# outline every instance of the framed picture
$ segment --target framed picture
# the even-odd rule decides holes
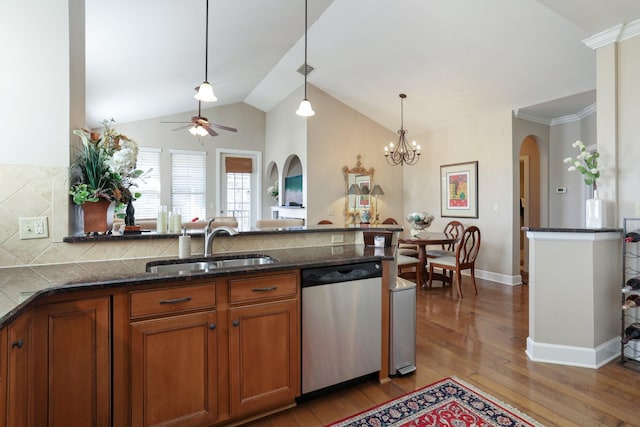
[[[371,177],[368,175],[357,175],[355,179],[357,184],[360,188],[362,194],[358,196],[358,202],[357,207],[363,209],[368,209],[370,206],[370,195],[369,197],[370,189],[370,181]]]
[[[448,217],[478,218],[478,161],[446,165],[440,166],[441,182],[441,217]]]

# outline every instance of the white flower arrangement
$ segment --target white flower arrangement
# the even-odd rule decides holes
[[[279,194],[278,187],[278,181],[274,181],[276,182],[272,185],[267,188],[267,193],[273,200],[277,200]]]
[[[581,141],[578,140],[571,146],[580,150],[580,154],[574,160],[571,156],[564,159],[564,163],[571,163],[571,166],[569,166],[568,171],[579,171],[584,177],[584,182],[588,185],[592,185],[596,188],[596,181],[600,176],[601,171],[603,171],[603,168],[598,166],[599,152],[589,152]]]
[[[408,214],[405,218],[412,226],[413,229],[422,230],[429,227],[434,219],[434,216],[425,212],[413,212]]]

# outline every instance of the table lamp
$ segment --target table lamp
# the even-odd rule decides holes
[[[370,195],[375,196],[375,223],[379,223],[379,219],[378,202],[378,196],[383,195],[385,194],[383,190],[380,185],[376,184],[375,184],[370,194]]]
[[[349,195],[357,196],[363,194],[359,185],[354,183],[349,187],[348,194]],[[358,198],[354,197],[354,206],[352,214],[351,214],[353,218],[353,222],[355,225],[356,220],[355,219],[357,214],[356,207],[357,199]]]

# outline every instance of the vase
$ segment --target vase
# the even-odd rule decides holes
[[[111,231],[112,221],[110,225],[108,212],[112,202],[105,199],[101,199],[97,202],[86,202],[82,204],[84,228],[85,234],[105,234]]]
[[[603,201],[599,199],[597,194],[597,190],[594,190],[593,198],[586,200],[585,217],[585,227],[592,229],[601,228],[604,226],[603,211]]]

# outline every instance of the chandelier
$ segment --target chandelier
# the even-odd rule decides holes
[[[413,165],[417,163],[419,159],[421,148],[414,140],[410,146],[406,141],[405,137],[407,130],[403,128],[403,102],[407,95],[401,93],[399,96],[401,100],[401,129],[397,132],[399,136],[398,144],[394,146],[393,142],[390,142],[388,146],[385,146],[385,156],[388,163],[393,166],[397,165],[401,166],[405,164],[409,165]]]

